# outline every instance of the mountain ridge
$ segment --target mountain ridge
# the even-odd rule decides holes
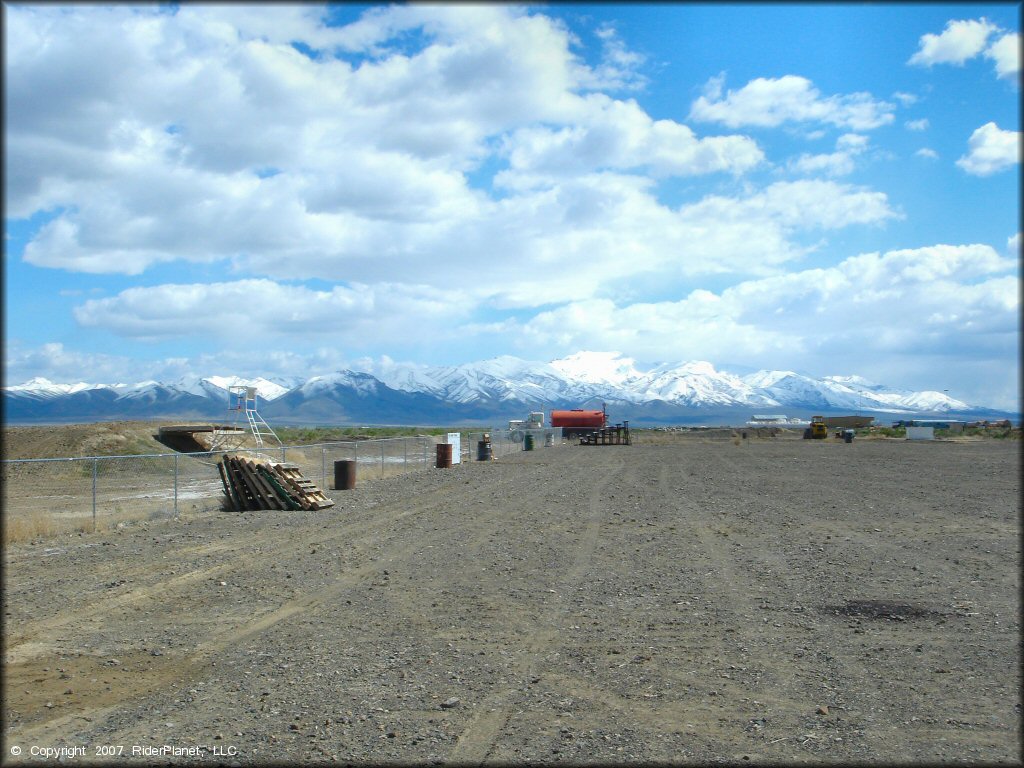
[[[854,412],[899,417],[964,414],[1005,417],[1006,412],[969,404],[933,390],[913,391],[896,389],[853,375],[814,378],[793,371],[763,370],[742,376],[718,369],[709,361],[662,362],[642,371],[633,359],[613,352],[580,352],[548,363],[505,356],[451,366],[396,363],[386,358],[324,375],[301,377],[186,376],[169,383],[147,381],[134,384],[59,384],[38,377],[23,384],[3,387],[6,420],[32,422],[75,418],[102,420],[126,418],[224,418],[228,407],[228,386],[257,386],[261,413],[282,423],[496,423],[523,416],[524,411],[608,405],[612,420],[630,420],[637,424],[697,423],[720,417],[743,423],[755,412],[788,410],[801,417],[814,413]]]

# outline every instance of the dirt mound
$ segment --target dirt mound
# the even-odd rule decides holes
[[[130,455],[166,453],[170,450],[156,439],[159,429],[165,422],[133,421],[117,421],[85,424],[29,426],[3,426],[3,459],[45,458],[63,458],[85,456]]]

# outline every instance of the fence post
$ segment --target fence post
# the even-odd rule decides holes
[[[385,454],[385,440],[381,440],[381,478],[384,479]]]
[[[282,445],[281,449],[281,453],[282,457],[281,461],[282,463],[286,463],[286,447]]]
[[[94,457],[93,459],[92,478],[92,507],[93,529],[94,533],[96,531],[97,519],[97,502],[96,498],[97,484],[97,469],[98,459]]]
[[[321,489],[326,489],[326,447],[322,445],[322,468]]]
[[[178,461],[179,455],[175,453],[174,458],[174,516],[178,518],[178,475],[179,465]]]
[[[407,438],[403,438],[403,473],[407,473],[408,451],[408,445]]]

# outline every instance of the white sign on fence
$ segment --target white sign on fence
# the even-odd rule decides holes
[[[448,433],[447,438],[447,443],[453,446],[452,451],[452,465],[457,464],[461,462],[461,433]]]
[[[934,427],[907,426],[906,429],[906,436],[908,440],[934,440]]]

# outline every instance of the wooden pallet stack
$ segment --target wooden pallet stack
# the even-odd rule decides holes
[[[315,510],[327,508],[335,504],[315,484],[303,477],[298,465],[251,458],[240,455],[226,455],[217,465],[223,482],[227,508],[236,511],[261,510]]]

